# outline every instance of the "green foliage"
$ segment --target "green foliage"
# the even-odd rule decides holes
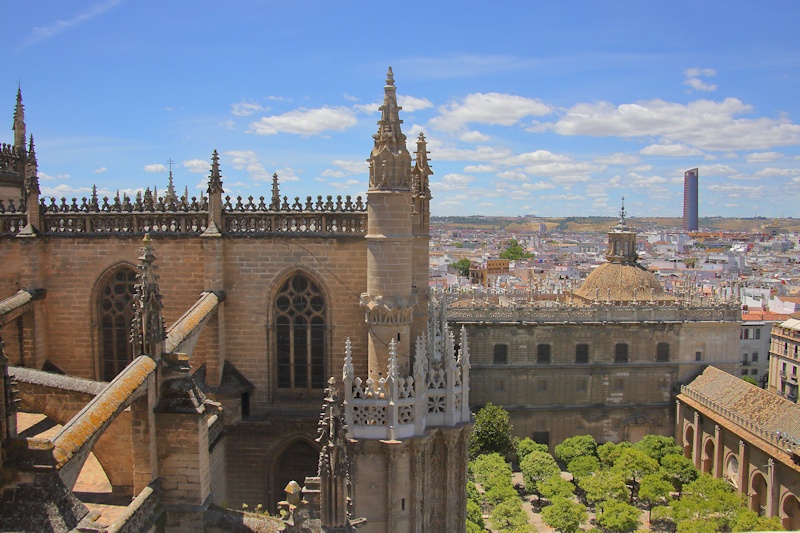
[[[644,453],[633,448],[628,448],[623,450],[615,462],[612,471],[618,472],[632,487],[632,495],[637,495],[639,484],[643,477],[649,474],[653,474],[659,471],[659,466],[657,461]]]
[[[686,484],[693,482],[699,477],[699,472],[695,467],[691,459],[686,458],[681,455],[666,455],[661,462],[661,469],[664,474],[665,478],[671,482],[676,491],[681,492]]]
[[[557,464],[551,455],[547,453],[534,451],[527,455],[520,465],[526,490],[529,492],[535,492],[538,482],[560,474],[560,470]]]
[[[501,259],[517,260],[525,258],[532,258],[533,255],[525,251],[525,249],[519,244],[517,240],[511,239],[506,250],[499,255]]]
[[[513,443],[511,435],[512,428],[508,413],[500,406],[495,406],[490,402],[476,414],[474,427],[469,442],[470,457],[474,458],[481,454],[498,453],[503,456],[513,451]]]
[[[451,264],[451,266],[457,270],[460,276],[469,276],[469,270],[471,265],[471,261],[467,258],[463,258]]]
[[[561,533],[575,533],[588,518],[586,507],[578,503],[562,498],[557,498],[548,506],[543,509],[541,514],[544,522]]]
[[[538,493],[545,498],[551,501],[558,498],[569,498],[574,495],[575,489],[574,485],[570,482],[562,478],[559,474],[537,482],[536,486]]]
[[[500,531],[529,531],[523,528],[528,527],[528,516],[521,506],[521,502],[517,497],[503,502],[494,507],[491,516],[492,529]]]
[[[534,451],[549,453],[549,449],[547,445],[535,442],[531,438],[527,437],[526,438],[515,441],[515,447],[518,459],[520,462],[530,453]]]
[[[485,531],[485,524],[483,519],[480,505],[474,501],[470,499],[468,499],[466,507],[467,522],[473,524],[477,527],[476,531]],[[469,530],[469,526],[467,529]]]
[[[648,505],[651,510],[654,505],[659,505],[668,502],[673,487],[671,483],[663,478],[662,474],[657,473],[645,475],[640,482],[638,496],[640,500]]]
[[[571,473],[576,482],[585,477],[600,470],[600,462],[596,456],[579,456],[568,463],[567,467],[567,471]]]
[[[484,527],[479,526],[479,525],[471,521],[467,520],[466,525],[466,533],[483,533],[486,531]]]
[[[601,465],[606,468],[610,468],[619,456],[625,449],[633,447],[631,443],[625,441],[617,444],[609,442],[597,447],[597,454],[601,462]]]
[[[474,482],[468,479],[466,489],[467,487],[467,499],[479,505],[482,501],[481,496]]]
[[[456,241],[458,242],[454,242],[453,245],[456,248],[463,248],[463,243]]]
[[[783,531],[782,523],[779,517],[766,517],[760,516],[754,511],[748,508],[741,508],[737,513],[731,524],[731,532],[738,532],[765,531]]]
[[[487,488],[484,493],[484,499],[490,506],[496,506],[506,501],[519,501],[519,496],[512,484],[510,478],[506,478],[494,477],[496,478],[491,478]]]
[[[646,454],[660,463],[663,457],[670,455],[680,455],[681,451],[680,447],[676,445],[673,437],[669,437],[653,435],[646,435],[643,439],[634,445],[635,449]]]
[[[627,503],[620,501],[607,501],[602,504],[602,513],[597,517],[596,522],[609,532],[618,533],[625,533],[633,531],[639,526],[639,510],[635,507]]]
[[[481,455],[469,462],[469,470],[472,476],[477,483],[485,484],[488,479],[497,475],[505,476],[510,479],[512,473],[511,468],[501,455],[497,453],[491,453],[489,454]]]
[[[565,439],[563,442],[555,447],[555,455],[563,464],[568,465],[572,460],[582,456],[597,456],[597,444],[594,438],[589,435],[582,435]]]
[[[701,523],[711,523],[719,530],[730,530],[730,526],[740,508],[744,507],[744,497],[735,493],[728,483],[723,480],[714,478],[705,473],[695,481],[685,486],[681,498],[671,502],[673,517],[678,527],[678,531],[694,531],[689,524],[696,526]]]
[[[746,382],[757,386],[759,385],[756,379],[751,376],[745,376],[741,377],[741,379]]]
[[[584,491],[586,500],[591,504],[612,500],[627,501],[630,497],[630,491],[627,486],[624,478],[619,473],[607,470],[603,470],[590,476],[585,477],[579,481],[579,487]]]
[[[654,529],[657,528],[664,531],[674,531],[675,526],[672,514],[672,508],[668,506],[657,506],[652,508],[650,514],[650,520],[651,526],[655,526]]]

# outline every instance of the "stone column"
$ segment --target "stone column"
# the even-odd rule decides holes
[[[676,399],[676,422],[675,435],[676,441],[680,446],[683,454],[684,442],[684,410],[683,405],[680,400]]]
[[[779,495],[779,488],[777,485],[775,461],[771,457],[768,461],[768,480],[766,510],[766,515],[769,517],[777,516],[779,509],[778,499]]]
[[[695,410],[694,417],[694,426],[695,430],[694,434],[693,451],[693,458],[695,467],[699,470],[701,469],[702,453],[701,445],[702,441],[702,429],[700,425],[700,413]]]
[[[738,458],[739,464],[738,485],[740,494],[748,494],[749,465],[748,456],[748,451],[744,440],[739,440],[739,447]]]
[[[147,393],[132,403],[130,408],[131,412],[131,435],[133,478],[133,488],[134,496],[139,494],[154,480],[159,476],[156,446],[156,428],[153,410],[156,403],[155,376],[151,375],[148,379]]]
[[[722,475],[722,459],[723,453],[722,446],[721,429],[719,425],[715,423],[714,430],[715,454],[713,458],[713,476],[719,479]]]

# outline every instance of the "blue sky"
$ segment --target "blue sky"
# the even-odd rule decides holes
[[[282,194],[293,196],[366,193],[367,167],[387,66],[393,67],[408,140],[423,130],[429,139],[434,215],[458,214],[567,216],[616,214],[621,195],[631,216],[681,216],[683,170],[700,167],[700,216],[800,216],[800,5],[796,2],[575,2],[356,2],[76,0],[70,2],[31,0],[3,5],[4,30],[0,35],[0,108],[7,117],[0,141],[12,142],[11,122],[18,80],[22,85],[28,128],[36,140],[43,195],[84,197],[95,183],[102,194],[167,184],[167,162],[172,159],[176,185],[196,196],[204,188],[212,150],[219,150],[226,195],[269,196],[272,172],[280,175]]]

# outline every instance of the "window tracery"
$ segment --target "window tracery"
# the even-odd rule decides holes
[[[126,266],[117,269],[102,282],[97,301],[100,355],[102,379],[109,382],[132,361],[132,351],[130,339],[131,331],[131,325],[134,313],[133,304],[137,275],[135,270]]]

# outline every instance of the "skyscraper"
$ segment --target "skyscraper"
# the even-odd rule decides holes
[[[699,174],[698,167],[685,172],[684,177],[684,190],[683,219],[682,226],[685,231],[698,231],[698,180]]]

